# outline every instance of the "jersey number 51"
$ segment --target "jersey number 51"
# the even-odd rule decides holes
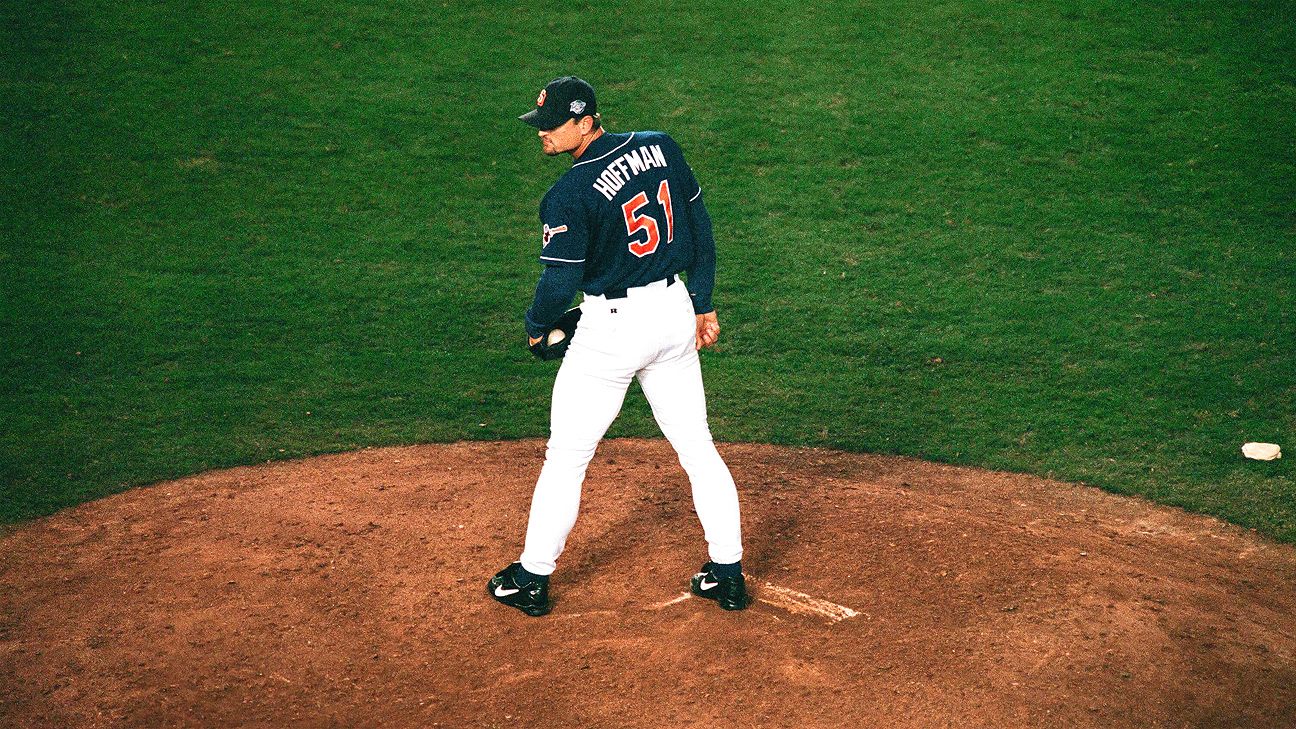
[[[637,257],[643,257],[656,251],[660,242],[660,230],[657,218],[644,214],[637,214],[639,210],[649,203],[647,192],[642,191],[621,206],[628,234],[631,238],[627,248]],[[673,214],[668,180],[662,180],[657,191],[657,199],[665,213],[667,234],[666,241],[669,245],[673,240]],[[636,234],[644,230],[647,238],[642,240],[635,238]]]

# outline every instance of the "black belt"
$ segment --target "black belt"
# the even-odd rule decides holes
[[[628,289],[623,288],[619,289],[605,291],[604,296],[608,300],[626,298]],[[666,277],[667,286],[673,285],[676,281],[676,276],[672,274]]]

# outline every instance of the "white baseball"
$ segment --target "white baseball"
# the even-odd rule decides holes
[[[548,334],[547,343],[551,346],[561,342],[566,336],[565,332],[560,329],[554,329]]]
[[[1250,459],[1267,461],[1277,459],[1282,457],[1281,449],[1279,444],[1255,442],[1247,442],[1242,447],[1242,451],[1245,457]]]

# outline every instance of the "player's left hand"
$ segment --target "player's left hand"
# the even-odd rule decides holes
[[[576,332],[582,311],[578,306],[565,312],[548,330],[542,337],[538,338],[528,336],[528,348],[539,360],[550,361],[563,358],[573,337]]]
[[[699,350],[705,347],[713,346],[718,340],[720,329],[716,312],[714,310],[708,313],[696,315],[696,329],[695,348]]]

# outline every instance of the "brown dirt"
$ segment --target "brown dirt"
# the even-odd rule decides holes
[[[1223,523],[1080,486],[895,458],[755,445],[722,445],[742,491],[749,575],[758,601],[745,613],[726,613],[707,601],[678,598],[705,551],[682,471],[663,441],[606,441],[589,473],[582,514],[553,583],[555,612],[537,620],[493,603],[484,593],[484,580],[516,556],[544,444],[535,441],[388,448],[210,473],[113,496],[21,527],[0,540],[0,726],[994,726],[1296,726],[1296,551]],[[837,603],[860,613],[838,621],[787,602],[788,589]]]

